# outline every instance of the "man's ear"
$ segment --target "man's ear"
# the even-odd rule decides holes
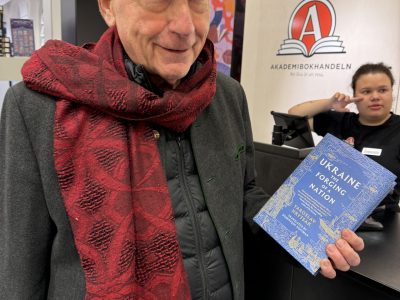
[[[98,0],[98,2],[99,10],[103,18],[108,26],[111,27],[115,25],[115,18],[113,12],[111,8],[111,1],[113,0]]]

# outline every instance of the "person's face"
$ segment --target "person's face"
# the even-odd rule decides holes
[[[385,73],[368,73],[360,76],[355,85],[355,96],[364,98],[364,99],[356,104],[359,112],[359,118],[361,123],[367,125],[378,125],[383,123],[390,117],[390,113],[392,106],[393,97],[392,96],[392,88],[390,79]]]
[[[158,75],[175,87],[188,72],[191,66],[198,56],[205,42],[209,28],[209,0],[99,0],[109,4],[108,13],[104,18],[109,26],[116,26],[125,51],[136,64],[142,64],[148,72]]]

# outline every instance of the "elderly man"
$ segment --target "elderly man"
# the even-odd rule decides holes
[[[255,185],[254,156],[250,124],[245,97],[241,86],[232,79],[217,73],[212,44],[206,38],[209,27],[209,0],[99,0],[100,11],[110,28],[96,44],[81,48],[58,41],[51,41],[33,54],[22,70],[24,81],[10,89],[6,96],[1,127],[0,176],[0,275],[1,297],[9,299],[244,299],[242,221],[249,222],[268,197]],[[351,231],[346,231],[338,243],[327,248],[330,260],[321,261],[321,273],[328,277],[335,277],[333,266],[344,271],[360,262],[356,250],[361,250],[364,242]]]

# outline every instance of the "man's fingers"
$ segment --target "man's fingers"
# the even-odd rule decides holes
[[[332,279],[336,277],[336,272],[329,259],[324,259],[320,261],[320,273],[327,278]]]
[[[335,244],[337,248],[349,266],[355,266],[359,265],[361,260],[357,252],[350,246],[348,242],[343,239],[338,239]]]
[[[362,251],[364,248],[364,243],[363,239],[356,234],[356,233],[351,230],[347,229],[344,229],[342,232],[342,238],[347,241],[352,248],[356,251]]]
[[[339,242],[340,246],[340,252],[339,250],[339,246],[333,244],[329,244],[326,249],[327,254],[330,259],[336,268],[341,271],[347,271],[350,269],[350,265],[341,251],[343,251],[347,254],[344,255],[351,255],[348,253],[349,249],[345,249],[347,244],[347,246],[351,249],[351,247],[344,240],[340,239],[337,241],[343,241],[344,243]]]

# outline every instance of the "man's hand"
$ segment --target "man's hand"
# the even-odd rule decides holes
[[[320,273],[324,276],[328,278],[335,278],[336,274],[335,268],[341,271],[348,271],[351,266],[357,266],[360,262],[360,258],[357,252],[363,250],[364,246],[364,240],[352,231],[348,229],[344,229],[342,232],[342,237],[337,240],[335,244],[329,244],[326,248],[326,252],[329,258],[321,260],[320,264],[321,268]]]
[[[345,94],[337,92],[330,99],[331,104],[331,108],[339,112],[348,112],[349,110],[347,107],[348,104],[362,101],[364,99],[361,97],[356,97],[352,98],[349,96]]]

